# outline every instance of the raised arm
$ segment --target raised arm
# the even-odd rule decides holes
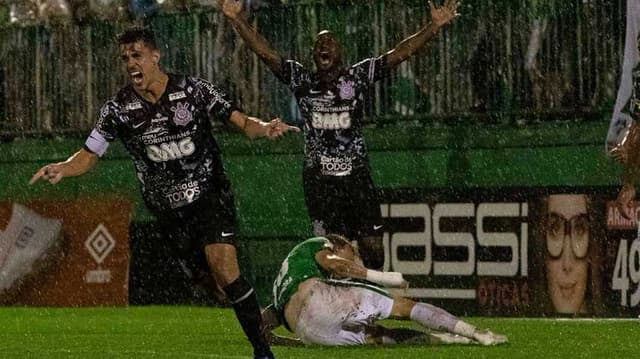
[[[280,76],[282,58],[277,51],[272,48],[268,41],[249,24],[242,13],[242,0],[217,0],[221,7],[223,13],[230,21],[235,30],[243,39],[252,51],[256,53],[261,60],[277,75]]]
[[[623,185],[619,193],[615,203],[620,213],[624,218],[631,219],[631,215],[630,207],[636,195],[635,186],[636,182],[640,179],[640,129],[637,124],[639,120],[634,114],[634,121],[628,131],[628,133],[620,145],[611,151],[611,156],[623,166],[623,175],[622,179]]]
[[[459,4],[459,0],[445,0],[444,6],[436,7],[428,0],[431,11],[431,22],[416,33],[403,40],[393,49],[381,56],[386,57],[386,65],[391,68],[395,67],[410,57],[427,44],[430,40],[434,38],[442,27],[448,24],[459,15],[457,11]]]
[[[71,156],[64,162],[52,163],[45,166],[38,170],[32,177],[29,183],[33,184],[41,179],[48,181],[52,184],[56,184],[65,177],[78,176],[85,173],[95,166],[98,159],[97,155],[85,149],[81,149]]]

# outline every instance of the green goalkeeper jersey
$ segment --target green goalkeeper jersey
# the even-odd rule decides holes
[[[279,273],[273,284],[273,303],[276,310],[282,312],[284,307],[291,297],[297,290],[300,283],[310,278],[319,278],[323,279],[327,278],[329,273],[320,267],[315,258],[316,253],[330,245],[330,243],[325,237],[315,237],[306,240],[294,247],[283,262]]]

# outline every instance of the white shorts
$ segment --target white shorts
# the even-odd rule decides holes
[[[329,280],[331,281],[320,281],[310,290],[309,295],[301,309],[296,328],[296,333],[304,343],[334,346],[341,345],[360,345],[366,343],[365,326],[372,324],[377,320],[389,317],[394,302],[387,292],[377,287],[365,284],[346,281]]]

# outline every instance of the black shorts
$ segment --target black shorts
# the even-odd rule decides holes
[[[214,189],[205,194],[194,203],[175,209],[154,213],[165,232],[172,240],[185,242],[183,247],[201,251],[207,244],[224,243],[235,245],[236,219],[236,213],[234,199],[228,179],[223,179],[214,185]]]
[[[305,169],[303,173],[303,181],[306,206],[313,226],[314,235],[322,235],[332,233],[341,234],[352,240],[358,240],[368,236],[379,236],[383,233],[379,194],[368,170],[355,171],[349,176],[323,176],[313,169]]]

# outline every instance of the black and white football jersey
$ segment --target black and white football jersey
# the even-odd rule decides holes
[[[305,167],[317,169],[321,175],[332,176],[343,176],[351,174],[355,170],[368,166],[368,157],[366,145],[362,134],[365,97],[371,84],[387,75],[384,57],[366,59],[348,68],[327,88],[321,89],[317,76],[299,63],[292,60],[283,61],[279,79],[288,86],[296,98],[300,112],[304,120],[305,146]]]
[[[156,103],[150,103],[137,94],[130,85],[121,89],[115,97],[105,103],[101,110],[98,120],[85,145],[86,149],[101,156],[105,153],[110,142],[117,138],[121,140],[133,160],[145,202],[153,210],[166,210],[180,207],[195,201],[209,191],[215,190],[216,178],[225,175],[219,147],[211,132],[211,120],[226,122],[236,108],[226,93],[211,83],[201,79],[170,74],[165,92]]]

